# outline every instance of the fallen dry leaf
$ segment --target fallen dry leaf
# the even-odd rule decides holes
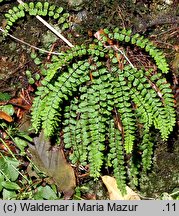
[[[8,103],[16,106],[22,108],[26,110],[29,110],[31,107],[31,105],[26,102],[23,98],[14,98],[10,100],[9,101]]]
[[[0,142],[0,152],[3,152],[3,154],[8,156],[11,155],[12,151],[15,155],[17,153],[17,149],[13,143],[12,141],[7,140],[3,142]],[[11,154],[10,152],[11,150]]]
[[[140,200],[140,198],[137,193],[135,193],[132,189],[127,186],[126,187],[127,194],[123,196],[117,186],[116,179],[114,177],[106,176],[102,176],[102,180],[103,182],[106,186],[109,193],[110,200]]]
[[[8,122],[12,122],[13,121],[12,117],[5,112],[1,110],[0,111],[0,119],[3,119]]]
[[[42,131],[39,136],[34,138],[35,147],[29,144],[29,151],[31,152],[32,158],[33,163],[42,171],[46,173],[47,175],[53,179],[58,187],[59,190],[63,192],[66,199],[69,199],[72,195],[74,193],[74,189],[76,185],[76,180],[73,168],[70,165],[66,160],[62,150],[60,148],[56,147],[51,148],[51,144],[49,140],[44,137],[43,131]]]

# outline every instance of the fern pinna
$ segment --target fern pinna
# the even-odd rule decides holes
[[[70,156],[72,163],[90,164],[90,175],[96,179],[99,178],[101,170],[104,165],[113,167],[114,175],[116,177],[119,188],[124,192],[127,175],[133,184],[138,185],[138,170],[142,168],[145,172],[151,168],[153,148],[153,140],[151,134],[151,127],[155,127],[161,134],[162,139],[166,141],[175,123],[175,118],[174,101],[171,89],[163,75],[167,73],[169,68],[163,53],[154,46],[149,40],[138,34],[133,35],[131,30],[115,28],[114,30],[103,29],[96,33],[96,37],[90,45],[77,45],[64,52],[59,56],[54,56],[51,62],[41,66],[41,69],[45,75],[36,93],[32,108],[32,126],[37,133],[42,129],[47,137],[51,137],[57,135],[59,131],[63,131],[62,139],[66,148],[72,148],[73,152]],[[126,55],[125,45],[135,46],[147,53],[155,62],[158,69],[149,70],[135,66]],[[29,12],[30,15],[48,15],[59,19],[58,13],[63,11],[46,3],[37,3],[35,6],[31,3],[26,3],[25,7],[21,6],[18,7],[22,17],[24,11]],[[16,20],[15,12],[12,11],[5,16],[10,20],[7,23],[6,32],[10,30],[12,22]],[[136,152],[140,152],[142,156],[136,160]]]

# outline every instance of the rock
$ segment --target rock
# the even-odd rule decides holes
[[[68,0],[68,4],[73,10],[77,11],[81,10],[84,3],[84,0]]]

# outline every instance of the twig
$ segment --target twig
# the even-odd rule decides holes
[[[70,47],[74,47],[72,43],[71,45],[71,42],[70,42],[61,34],[49,24],[43,19],[38,15],[35,17],[41,22],[49,29],[60,38]],[[20,0],[18,0],[16,1],[20,4],[24,4],[24,2]]]
[[[168,195],[173,196],[175,196],[173,195],[179,194],[179,190],[175,192],[174,192]]]
[[[139,194],[138,193],[139,197],[141,197],[142,199],[149,200],[157,200],[155,198],[145,197]]]
[[[136,68],[134,66],[124,52],[117,47],[116,45],[112,45],[111,47],[113,47],[113,48],[121,53],[131,66],[132,68]]]
[[[56,52],[52,52],[39,48],[24,41],[8,33],[6,34],[15,40],[17,40],[17,41],[26,45],[37,50],[41,51],[45,53],[57,55],[61,55],[61,53]],[[5,30],[3,30],[0,26],[0,31],[5,32]]]
[[[131,66],[132,68],[136,68],[134,66],[124,52],[121,50],[115,45],[106,46],[103,42],[104,47],[108,48],[112,48],[116,51],[120,52],[128,62]],[[102,35],[100,34],[105,32],[102,30],[98,30],[100,31],[97,31],[94,35],[97,39],[101,41],[102,40],[101,36]],[[110,40],[108,37],[109,41],[110,41]]]

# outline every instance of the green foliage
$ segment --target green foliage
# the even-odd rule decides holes
[[[18,155],[12,152],[6,143],[6,140],[0,139],[1,145],[5,146],[7,150],[5,157],[1,149],[0,158],[0,198],[4,200],[9,200],[36,199],[36,200],[41,199],[59,199],[59,195],[57,189],[55,185],[50,185],[41,186],[42,179],[33,171],[34,175],[33,178],[38,176],[37,182],[31,179],[30,172],[30,166],[27,166],[29,170],[25,174],[25,169],[21,170],[24,165],[24,161],[22,156],[26,157],[25,149],[28,145],[27,140],[32,141],[32,139],[26,134],[22,134],[18,131],[18,136],[13,137],[9,134],[13,141],[19,151]],[[22,137],[26,139],[25,141]],[[8,136],[8,140],[10,139]],[[27,157],[26,162],[27,164]]]
[[[55,189],[55,191],[48,185],[44,186],[46,187],[40,186],[38,187],[37,191],[34,196],[34,199],[37,200],[44,200],[42,199],[49,200],[54,200],[58,199],[57,195],[57,191]]]
[[[58,7],[52,4],[52,5],[47,2],[41,3],[43,2],[30,2],[26,3],[26,1],[24,4],[20,4],[17,6],[15,6],[11,9],[5,15],[6,21],[7,19],[7,24],[5,28],[5,35],[9,32],[14,24],[20,19],[26,16],[26,14],[29,14],[31,16],[38,16],[36,15],[43,16],[47,16],[51,17],[55,20],[57,20],[57,22],[61,27],[62,30],[64,30],[69,27],[69,23],[67,21],[68,16],[69,18],[69,14],[65,12],[64,12],[62,7]]]
[[[102,41],[95,41],[88,46],[77,46],[65,52],[51,63],[46,71],[46,75],[37,91],[32,108],[32,127],[38,132],[42,127],[46,136],[49,137],[54,136],[59,130],[63,130],[64,134],[64,142],[66,148],[73,148],[73,153],[69,156],[73,163],[90,164],[90,175],[96,179],[100,176],[101,169],[105,162],[105,150],[109,147],[109,152],[107,161],[107,165],[113,166],[114,172],[121,190],[125,187],[126,171],[128,169],[135,185],[137,185],[138,170],[142,167],[145,172],[151,168],[153,149],[153,142],[150,133],[150,128],[153,126],[160,131],[163,141],[167,139],[175,123],[175,114],[172,91],[165,78],[162,77],[162,72],[167,74],[168,66],[162,53],[156,48],[146,39],[137,35],[131,36],[131,31],[124,30],[120,31],[115,29],[114,32],[109,33],[109,38],[115,42],[122,41],[125,43],[131,43],[148,51],[157,64],[159,71],[147,71],[144,69],[138,69],[125,60],[123,69],[119,68],[119,61],[115,54],[121,55],[115,47],[106,47],[107,39],[103,37]],[[125,161],[124,155],[129,154],[133,154],[138,148],[142,153],[141,162],[136,164],[136,160]],[[139,129],[139,137],[141,142],[137,145],[136,134]],[[150,50],[145,49],[150,44]],[[127,168],[124,163],[129,163]]]
[[[110,152],[108,155],[108,165],[111,166],[111,164],[114,168],[114,175],[116,178],[118,182],[118,186],[121,191],[124,192],[125,192],[125,188],[126,176],[126,171],[124,163],[125,163],[124,156],[125,155],[123,147],[122,136],[118,129],[116,129],[114,124],[114,120],[111,120],[110,124],[109,133],[109,142]]]
[[[19,173],[17,169],[15,169],[19,166],[19,162],[13,158],[7,157],[7,156],[5,157],[1,157],[0,160],[0,164],[1,176],[3,172],[3,174],[6,178],[7,179],[13,181],[15,181],[18,177]]]
[[[11,104],[7,104],[9,105],[0,106],[0,110],[6,113],[11,116],[14,114],[14,108]]]
[[[109,38],[112,39],[114,39],[120,41],[125,41],[126,43],[130,43],[135,45],[143,49],[147,52],[149,52],[149,54],[155,61],[157,66],[163,73],[167,73],[169,69],[168,65],[164,56],[162,52],[155,47],[147,38],[143,38],[145,37],[138,34],[132,35],[132,31],[130,30],[123,29],[122,32],[119,28],[115,28],[114,30],[114,34],[109,34]]]
[[[7,93],[0,92],[0,101],[5,101],[10,99],[12,97]]]
[[[21,190],[20,189],[19,185],[16,183],[15,182],[17,179],[19,175],[19,172],[17,167],[19,166],[19,162],[16,159],[5,156],[4,157],[1,153],[0,162],[0,194],[2,191],[3,197],[3,199],[11,199],[15,198],[16,192],[17,191]]]
[[[177,188],[176,188],[171,192],[173,193],[169,194],[165,192],[162,193],[159,198],[161,200],[179,200],[179,189]]]
[[[26,70],[26,74],[29,84],[31,84],[31,85],[35,83],[35,81],[39,81],[41,77],[42,76],[38,73],[33,74],[30,70]],[[39,66],[43,63],[42,62],[38,56],[37,58],[37,54],[34,52],[32,52],[31,55],[31,57],[36,65]]]
[[[152,44],[149,40],[138,34],[133,35],[131,30],[115,28],[114,30],[105,29],[101,35],[99,40],[95,39],[92,44],[86,45],[77,45],[65,52],[61,52],[60,56],[53,58],[51,63],[47,63],[43,66],[37,56],[32,53],[32,57],[37,65],[41,65],[42,74],[45,76],[38,88],[32,107],[32,126],[37,134],[42,128],[46,137],[52,137],[58,135],[61,130],[63,133],[62,140],[67,148],[72,148],[74,152],[69,156],[73,163],[90,164],[90,174],[94,179],[98,179],[103,165],[112,166],[119,187],[124,194],[125,189],[126,178],[129,178],[134,185],[138,185],[138,176],[141,169],[145,172],[151,168],[152,163],[153,145],[154,145],[151,134],[151,126],[159,131],[163,140],[167,140],[169,135],[175,124],[175,114],[173,97],[171,88],[163,76],[170,70],[163,53]],[[44,3],[37,2],[37,3],[30,2],[13,8],[5,15],[7,20],[6,32],[8,32],[17,20],[22,17],[27,13],[32,16],[48,16],[58,20],[58,24],[63,24],[62,30],[68,26],[67,18],[69,13],[63,13],[63,8],[59,8],[46,2]],[[138,47],[149,54],[150,58],[154,60],[157,66],[157,71],[153,70],[140,69],[136,66],[132,64],[123,51],[120,50],[118,44],[125,50],[126,44]],[[142,157],[137,157],[140,150]],[[108,41],[113,41],[112,46]],[[119,61],[124,57],[124,62]],[[106,157],[106,150],[108,153]]]

